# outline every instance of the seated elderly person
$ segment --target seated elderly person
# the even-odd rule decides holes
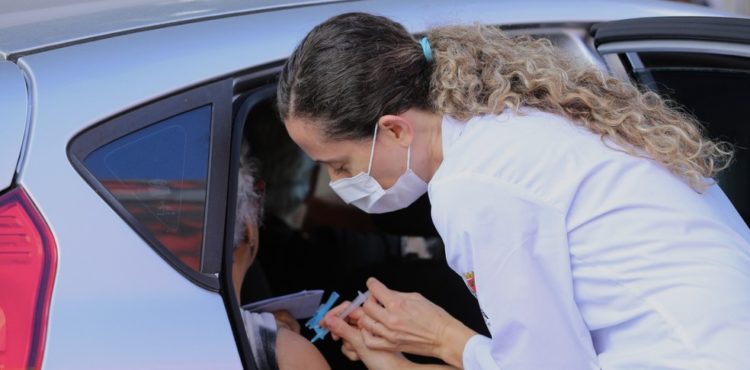
[[[302,369],[309,370],[330,369],[328,362],[311,342],[299,334],[299,326],[291,316],[273,312],[250,312],[243,309],[242,316],[256,368],[273,370]],[[255,259],[259,246],[258,225],[262,208],[262,200],[254,188],[254,166],[248,162],[243,162],[238,173],[238,190],[235,223],[234,246],[232,269],[232,284],[238,298],[245,275]],[[402,360],[401,354],[392,352],[371,350],[363,346],[361,340],[355,344],[357,354],[369,369],[393,369],[395,364]]]
[[[327,362],[320,353],[308,340],[297,333],[294,329],[295,321],[288,316],[276,314],[278,321],[273,313],[255,313],[243,310],[242,315],[256,367],[260,369],[329,369]],[[261,210],[261,200],[254,188],[254,168],[251,163],[246,162],[241,164],[238,176],[238,191],[233,253],[232,280],[236,295],[238,298],[242,282],[249,267],[254,261],[258,248],[258,226]]]

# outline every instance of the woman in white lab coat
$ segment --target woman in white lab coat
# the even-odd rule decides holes
[[[330,314],[324,324],[345,341],[343,350],[351,359],[362,359],[369,368],[418,368],[399,354],[403,352],[438,357],[451,367],[471,369],[750,369],[750,230],[712,178],[731,161],[730,147],[704,137],[696,120],[665,103],[658,95],[605,75],[592,66],[575,63],[542,39],[508,36],[493,27],[453,26],[430,29],[422,40],[414,39],[401,25],[386,18],[356,12],[333,17],[312,30],[292,54],[281,73],[277,95],[279,111],[293,140],[311,157],[329,168],[332,188],[347,202],[371,213],[382,213],[404,208],[427,191],[431,202],[433,222],[445,243],[447,260],[477,298],[492,337],[478,335],[420,296],[392,291],[372,278],[367,284],[373,297],[345,322]]]

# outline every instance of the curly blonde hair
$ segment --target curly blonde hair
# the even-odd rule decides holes
[[[430,86],[430,99],[436,112],[465,120],[480,114],[496,114],[509,107],[517,112],[521,106],[533,107],[543,111],[559,114],[612,142],[631,155],[644,155],[660,162],[674,174],[683,178],[695,191],[702,192],[711,184],[705,181],[730,165],[733,154],[731,144],[711,140],[705,137],[700,123],[673,103],[650,91],[642,91],[632,84],[607,75],[594,66],[575,63],[546,39],[527,36],[512,37],[494,27],[476,25],[472,26],[450,26],[431,29],[427,33],[434,57],[434,63]]]

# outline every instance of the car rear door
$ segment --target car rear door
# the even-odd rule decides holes
[[[216,57],[202,45],[167,48],[160,36],[173,31],[162,28],[151,34],[135,34],[24,56],[17,61],[28,76],[33,110],[27,151],[16,183],[25,189],[48,224],[56,242],[59,256],[50,306],[42,367],[52,369],[241,369],[243,365],[234,323],[225,303],[222,273],[229,145],[231,125],[232,81],[217,77],[225,73],[204,59]],[[129,56],[137,49],[139,58]]]
[[[714,17],[657,17],[651,18],[632,19],[598,24],[591,29],[596,47],[612,72],[622,78],[629,78],[641,85],[673,100],[693,114],[704,124],[709,137],[726,141],[735,145],[735,160],[730,167],[719,175],[718,182],[747,223],[750,219],[750,123],[747,110],[750,99],[750,19]]]

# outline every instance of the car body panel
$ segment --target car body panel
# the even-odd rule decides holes
[[[318,12],[316,4],[323,4],[337,1],[309,0],[279,1],[267,0],[225,0],[221,1],[203,0],[166,0],[150,1],[82,0],[55,2],[52,7],[49,0],[35,0],[22,2],[9,2],[0,6],[0,58],[6,58],[13,54],[27,54],[37,49],[45,49],[150,27],[161,27],[184,22],[255,12],[274,12],[278,9],[311,6],[315,9],[305,13],[313,15]],[[347,7],[352,10],[368,10],[384,14],[401,15],[407,18],[419,18],[431,23],[455,19],[471,20],[482,16],[483,10],[493,10],[494,23],[503,24],[597,21],[638,17],[643,13],[653,16],[666,15],[689,15],[698,13],[702,15],[725,14],[714,10],[683,4],[643,0],[617,1],[608,0],[590,1],[561,1],[545,0],[531,2],[518,0],[460,2],[443,0],[425,1],[377,1],[351,2]],[[443,14],[438,19],[426,15]],[[538,9],[548,9],[544,13]]]
[[[626,2],[570,1],[563,8],[558,1],[412,1],[377,1],[343,2],[221,17],[105,37],[82,25],[77,35],[63,33],[54,39],[0,44],[4,54],[36,49],[15,59],[26,74],[30,86],[33,126],[17,182],[28,191],[55,235],[59,257],[48,327],[44,366],[53,369],[204,368],[234,369],[242,366],[222,295],[203,289],[179,274],[136,234],[73,168],[66,154],[68,142],[83,130],[121,113],[185,89],[285,59],[312,27],[333,15],[349,11],[365,11],[385,15],[403,23],[411,32],[423,32],[427,27],[446,23],[529,24],[575,24],[583,30],[591,23],[626,18],[665,15],[708,15],[721,13],[694,6],[645,1]],[[96,34],[97,38],[60,47],[62,43]],[[0,29],[0,34],[8,36],[8,27]],[[539,13],[540,8],[560,9]]]
[[[24,139],[27,123],[28,97],[26,83],[22,72],[16,64],[6,61],[0,61],[0,112],[2,112],[2,124],[0,124],[0,191],[5,189],[11,185],[15,175]]]

